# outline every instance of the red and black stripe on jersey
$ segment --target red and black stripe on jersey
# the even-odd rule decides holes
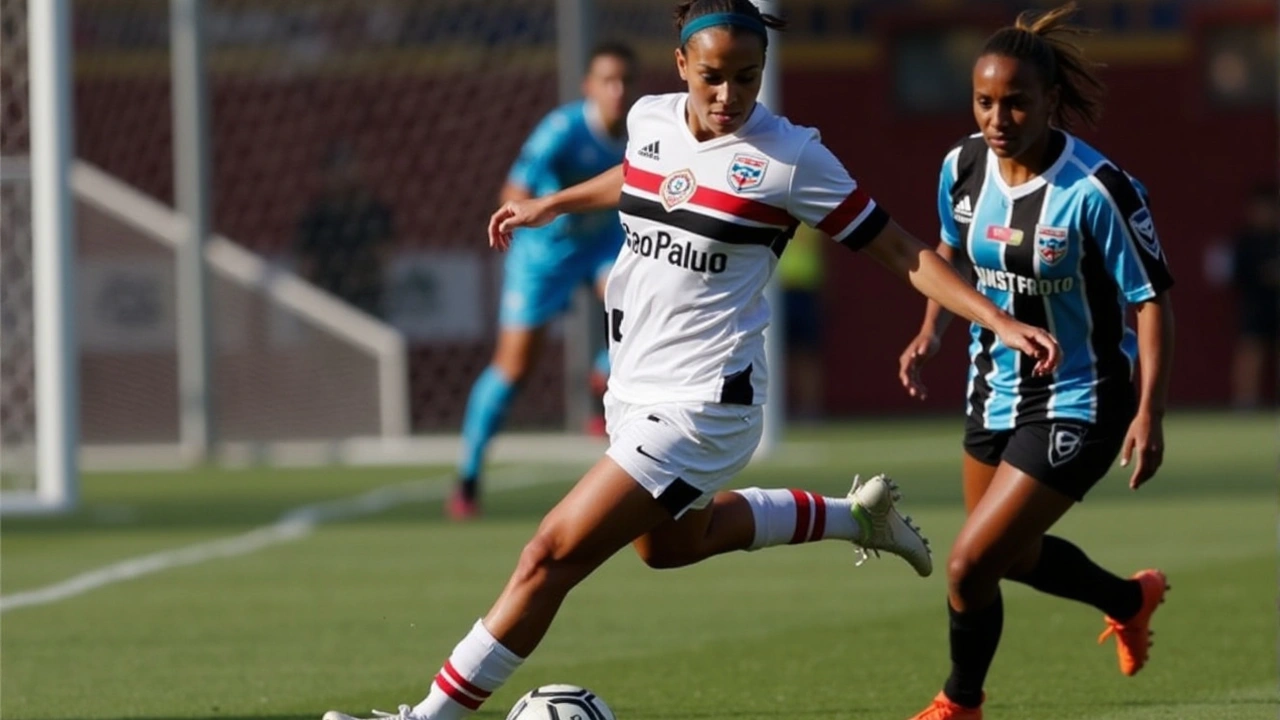
[[[702,237],[729,244],[767,246],[779,257],[799,224],[784,210],[752,199],[737,196],[699,185],[691,197],[680,206],[669,211],[659,202],[633,193],[623,192],[619,206],[619,212],[671,226]],[[663,176],[639,169],[624,162],[625,186],[654,195],[660,192]],[[699,211],[695,208],[710,210],[747,221],[752,224],[732,221]]]
[[[865,213],[867,214],[848,236],[840,239],[840,243],[851,250],[857,251],[874,240],[887,225],[890,219],[890,215],[877,204],[866,212],[873,202],[871,197],[859,186],[839,205],[821,221],[817,224],[817,229],[835,238],[852,223]]]
[[[729,244],[767,246],[777,255],[781,255],[800,222],[785,210],[759,201],[699,185],[690,198],[679,207],[668,210],[659,202],[634,193],[623,192],[619,206],[619,212],[675,227],[702,237]],[[818,229],[834,236],[841,232],[863,213],[871,203],[870,197],[860,188],[853,192],[825,218],[818,225]],[[889,215],[877,205],[841,243],[854,250],[860,249],[875,238],[889,221]],[[625,186],[650,194],[658,195],[663,181],[663,176],[636,168],[624,162]],[[711,211],[747,222],[736,222],[702,211]]]

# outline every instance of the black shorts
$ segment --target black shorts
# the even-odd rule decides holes
[[[1110,470],[1119,452],[1133,417],[1133,412],[1117,413],[1097,424],[1073,420],[1052,420],[1034,421],[1019,425],[1011,430],[988,430],[971,418],[967,419],[964,444],[966,452],[978,461],[994,466],[1004,461],[1050,487],[1078,501]]]

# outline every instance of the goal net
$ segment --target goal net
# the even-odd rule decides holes
[[[503,258],[488,250],[483,231],[509,166],[537,119],[557,104],[555,0],[435,0],[431,2],[336,0],[206,0],[204,7],[213,166],[213,228],[276,267],[294,272],[326,293],[399,331],[407,343],[411,428],[416,433],[457,433],[470,387],[492,352]],[[80,37],[77,86],[78,156],[111,176],[167,204],[172,192],[166,4],[133,0],[84,0],[76,5]],[[513,427],[560,429],[564,411],[561,336],[552,339],[508,420]],[[306,407],[322,390],[305,378],[273,395],[279,404]],[[282,425],[263,419],[263,432],[283,432]],[[235,317],[238,311],[213,303],[216,314]],[[231,413],[235,401],[218,394],[215,398]]]
[[[184,220],[171,208],[172,170],[166,3],[109,1],[76,3],[79,56],[74,75],[76,160],[71,169],[69,195],[76,220],[70,262],[75,277],[68,313],[75,328],[72,367],[78,391],[72,411],[81,443],[68,450],[90,468],[138,468],[189,464],[194,458],[180,442],[183,399],[179,389],[177,249],[185,241]],[[217,443],[213,460],[329,463],[360,447],[379,449],[410,432],[408,349],[403,334],[368,309],[299,276],[289,258],[269,255],[270,247],[249,248],[218,232],[225,223],[217,218],[205,254],[209,288],[211,412]],[[60,318],[45,314],[36,300],[36,235],[33,231],[29,145],[30,105],[25,3],[5,1],[0,42],[3,118],[0,151],[0,513],[41,511],[63,504],[44,502],[50,488],[75,478],[52,478],[37,461],[40,416],[51,416],[37,399],[36,386],[44,369],[38,361],[37,338],[60,327]],[[272,204],[271,184],[307,187],[313,178],[289,176],[287,163],[270,180],[249,189]],[[265,228],[250,234],[250,241],[290,234],[286,228]],[[231,149],[233,171],[247,158]]]
[[[221,453],[279,454],[281,441],[303,450],[309,444],[321,452],[332,440],[396,438],[408,433],[406,349],[400,333],[216,233],[205,247],[212,340],[212,412]],[[77,263],[81,393],[81,433],[89,461],[126,466],[183,459],[179,431],[176,247],[183,228],[179,214],[91,165],[78,163],[71,173],[80,229]]]
[[[212,416],[219,457],[332,459],[362,442],[457,434],[471,384],[490,359],[496,330],[503,257],[488,250],[483,230],[510,164],[536,122],[559,102],[557,0],[204,0],[202,31],[207,43],[212,240],[207,247]],[[129,468],[186,461],[181,445],[176,264],[183,220],[174,211],[173,111],[169,3],[152,0],[70,0],[75,26],[73,187],[77,234],[75,307],[81,455],[87,466]],[[4,321],[0,346],[0,437],[5,485],[39,483],[26,454],[35,428],[32,340],[43,320],[33,311],[25,176],[7,158],[24,154],[23,2],[6,0],[4,7],[4,168],[0,290]],[[650,2],[596,2],[589,37],[630,40],[641,52],[642,92],[672,89],[669,21]],[[507,421],[512,429],[563,430],[566,419],[566,350],[578,328],[555,328]],[[451,463],[451,451],[420,451],[398,457]]]
[[[26,0],[8,0],[0,5],[0,496],[26,503],[34,497],[38,486],[36,468],[36,433],[33,260],[29,158],[29,134]]]

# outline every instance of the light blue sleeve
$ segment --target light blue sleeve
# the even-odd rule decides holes
[[[1132,177],[1112,168],[1106,168],[1106,172],[1099,171],[1085,204],[1083,219],[1088,231],[1098,245],[1106,268],[1128,303],[1135,304],[1150,300],[1173,284],[1149,209],[1146,189]]]
[[[572,145],[573,123],[566,110],[562,108],[549,113],[537,126],[525,142],[507,177],[508,182],[536,193],[559,187],[557,172],[559,160],[564,150]]]
[[[959,147],[951,152],[945,157],[941,168],[939,180],[937,203],[940,225],[940,237],[943,243],[955,248],[961,248],[963,244],[963,239],[960,234],[958,226],[955,221],[951,204],[951,192],[956,175],[956,166],[959,156]]]

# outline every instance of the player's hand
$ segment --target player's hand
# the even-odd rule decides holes
[[[1136,456],[1136,460],[1129,484],[1131,489],[1136,490],[1153,477],[1162,464],[1164,448],[1162,418],[1147,411],[1139,411],[1130,425],[1122,447],[1121,466],[1128,467],[1132,459]]]
[[[899,378],[903,386],[911,397],[923,400],[927,399],[927,389],[921,380],[920,373],[924,364],[938,352],[940,345],[940,340],[934,333],[922,333],[911,341],[900,356],[899,363],[900,367]]]
[[[1050,374],[1056,370],[1061,359],[1061,349],[1054,337],[1048,331],[1009,318],[992,328],[1003,344],[1035,359],[1036,363],[1032,374],[1039,376]]]
[[[545,225],[555,219],[559,213],[553,211],[543,199],[530,199],[506,202],[491,216],[488,227],[489,246],[500,251],[506,251],[510,246],[514,229],[522,227],[537,227]]]

